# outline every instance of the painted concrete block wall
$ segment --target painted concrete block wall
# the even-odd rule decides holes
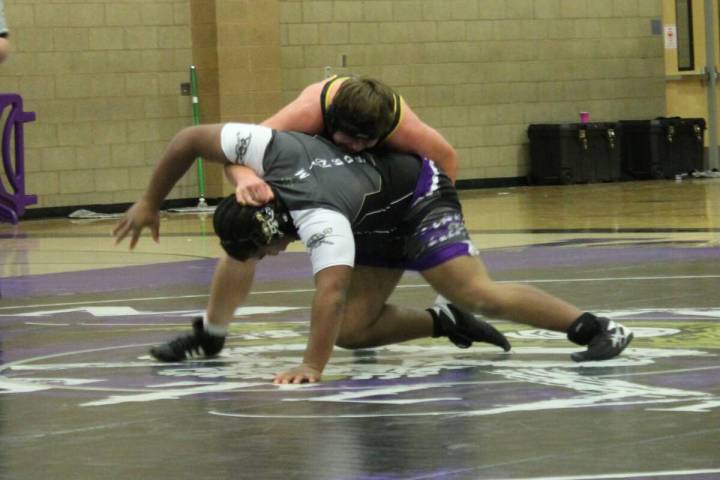
[[[181,127],[192,124],[190,99],[179,95],[179,84],[188,80],[188,65],[198,64],[203,121],[261,121],[298,94],[305,85],[331,73],[355,73],[379,77],[398,90],[420,116],[444,134],[461,153],[460,179],[516,177],[528,174],[527,124],[576,121],[579,111],[589,111],[595,121],[654,117],[665,113],[662,37],[651,35],[650,20],[661,16],[661,0],[95,0],[6,0],[6,11],[14,50],[8,62],[0,66],[0,90],[21,93],[38,120],[26,127],[28,192],[39,194],[39,207],[131,202],[138,197],[166,144]],[[195,198],[198,183],[193,170],[172,193],[171,198]],[[219,170],[209,169],[208,197],[228,192]]]
[[[526,130],[529,123],[576,122],[580,111],[589,111],[594,121],[656,117],[665,113],[662,37],[651,35],[650,21],[661,16],[661,0],[371,0],[367,1],[287,0],[281,2],[283,84],[285,101],[289,101],[308,83],[323,78],[328,65],[334,73],[354,73],[379,77],[398,90],[425,121],[438,129],[460,151],[460,179],[526,176],[529,163]]]
[[[188,68],[192,61],[189,0],[142,1],[132,0],[15,0],[4,2],[13,50],[8,61],[0,67],[0,91],[20,93],[24,97],[26,110],[36,111],[37,120],[26,125],[26,153],[27,191],[39,196],[39,207],[120,203],[136,199],[146,184],[150,171],[167,142],[177,130],[191,122],[190,99],[179,95],[179,84],[188,80]],[[196,181],[192,173],[172,194],[178,197],[196,196]]]

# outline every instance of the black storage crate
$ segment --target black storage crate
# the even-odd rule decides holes
[[[530,182],[538,184],[564,184],[614,181],[620,179],[620,140],[621,134],[616,123],[600,123],[534,124],[529,126],[528,133],[530,141],[530,155],[531,159]]]
[[[625,173],[636,179],[652,179],[673,178],[679,174],[704,170],[704,132],[706,128],[705,120],[701,118],[659,118],[652,120],[619,121],[623,131],[622,142],[622,168]]]

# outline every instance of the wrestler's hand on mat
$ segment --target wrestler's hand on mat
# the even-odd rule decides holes
[[[275,375],[273,382],[275,384],[286,384],[315,383],[321,380],[321,372],[314,368],[305,364],[301,364],[301,365],[284,372]]]
[[[236,200],[240,205],[259,206],[263,205],[274,199],[274,193],[268,184],[261,178],[256,175],[253,171],[246,167],[237,165],[229,165],[225,167],[226,176],[236,187],[235,192]]]
[[[130,235],[130,250],[134,249],[144,228],[149,228],[153,239],[156,243],[159,241],[159,210],[155,207],[145,200],[140,200],[132,205],[114,228],[113,233],[116,245],[120,243],[126,236]]]

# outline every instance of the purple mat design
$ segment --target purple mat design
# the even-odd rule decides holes
[[[213,259],[198,260],[127,267],[98,269],[85,271],[11,277],[0,279],[0,298],[12,298],[83,293],[88,294],[137,289],[151,290],[157,288],[180,286],[209,286],[217,260]],[[304,253],[289,253],[265,260],[258,267],[255,278],[256,282],[305,278],[311,278],[311,270],[308,256]]]
[[[53,295],[68,295],[82,292],[87,294],[136,289],[150,289],[177,286],[209,286],[216,263],[215,258],[190,261],[51,274],[10,277],[0,279],[0,298],[15,298]],[[716,261],[720,258],[720,248],[578,248],[530,247],[514,250],[494,250],[480,253],[490,272],[496,273],[546,267],[575,267],[599,265],[663,262]],[[308,255],[303,252],[287,252],[279,256],[267,258],[259,264],[256,274],[256,282],[276,281],[300,279],[311,279],[312,273]]]

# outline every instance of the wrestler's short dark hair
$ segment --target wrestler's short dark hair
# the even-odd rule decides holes
[[[216,208],[213,218],[214,229],[219,238],[222,247],[228,255],[237,260],[244,261],[255,255],[260,247],[268,245],[277,239],[287,236],[297,236],[297,231],[293,223],[288,210],[280,200],[276,198],[267,204],[259,207],[247,206],[237,203],[234,193],[221,201]]]
[[[395,115],[395,96],[393,90],[388,86],[377,80],[365,77],[352,77],[342,82],[327,111],[327,121],[330,132],[334,133],[339,131],[353,137],[369,139],[378,139],[384,136],[393,126]]]

